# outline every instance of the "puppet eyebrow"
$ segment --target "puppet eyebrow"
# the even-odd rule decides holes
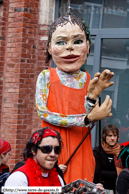
[[[84,35],[82,34],[76,34],[78,35],[74,35],[73,38],[80,37],[84,37]]]
[[[78,35],[73,35],[72,38],[83,37],[85,36],[82,34],[76,34]],[[59,38],[67,38],[67,36],[57,36],[57,40]]]

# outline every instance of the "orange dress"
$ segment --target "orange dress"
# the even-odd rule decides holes
[[[84,87],[80,89],[71,88],[66,86],[62,84],[54,68],[50,68],[50,86],[48,99],[47,108],[52,112],[56,112],[62,114],[70,115],[75,114],[80,114],[85,113],[85,109],[84,104],[85,100],[85,96],[87,93],[87,91],[90,79],[90,76],[86,71],[87,75],[87,80]],[[93,182],[95,166],[95,161],[91,144],[91,133],[90,133],[72,158],[68,164],[67,170],[64,174],[64,178],[67,184],[78,179],[83,179],[83,181],[86,177],[89,181]],[[59,131],[61,135],[63,143],[63,147],[58,162],[60,164],[64,164],[73,152],[84,136],[87,132],[89,128],[83,127],[68,127],[70,128],[61,127],[49,124],[49,123],[42,121],[42,127],[44,127],[48,126],[55,129]]]

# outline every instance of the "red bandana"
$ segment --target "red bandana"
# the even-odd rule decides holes
[[[57,137],[57,133],[52,129],[45,129],[43,134],[43,138],[50,136],[52,136]]]
[[[54,137],[58,138],[57,135],[56,131],[52,129],[45,129],[43,133],[43,138],[50,136],[54,136]],[[32,140],[34,144],[35,145],[40,139],[41,141],[41,137],[39,133],[37,132],[33,135]]]
[[[11,151],[11,145],[6,141],[2,139],[0,139],[0,154],[5,154],[10,151]]]

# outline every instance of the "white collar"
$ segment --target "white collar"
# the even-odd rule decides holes
[[[42,173],[42,177],[48,177],[49,173]]]

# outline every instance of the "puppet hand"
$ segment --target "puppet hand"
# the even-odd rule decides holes
[[[89,98],[93,99],[95,100],[98,95],[101,94],[101,93],[104,89],[109,87],[113,85],[115,83],[113,82],[109,82],[110,80],[114,75],[114,73],[107,69],[106,69],[100,74],[99,72],[95,74],[94,78],[90,81],[88,88],[88,94]]]
[[[91,111],[88,115],[87,117],[89,121],[89,122],[93,122],[104,119],[104,118],[112,116],[111,110],[112,102],[112,101],[108,95],[107,95],[104,102],[102,103],[100,107],[99,106],[99,101],[97,104]]]
[[[62,171],[64,174],[66,172],[67,168],[67,166],[63,164],[60,164],[59,167]]]

